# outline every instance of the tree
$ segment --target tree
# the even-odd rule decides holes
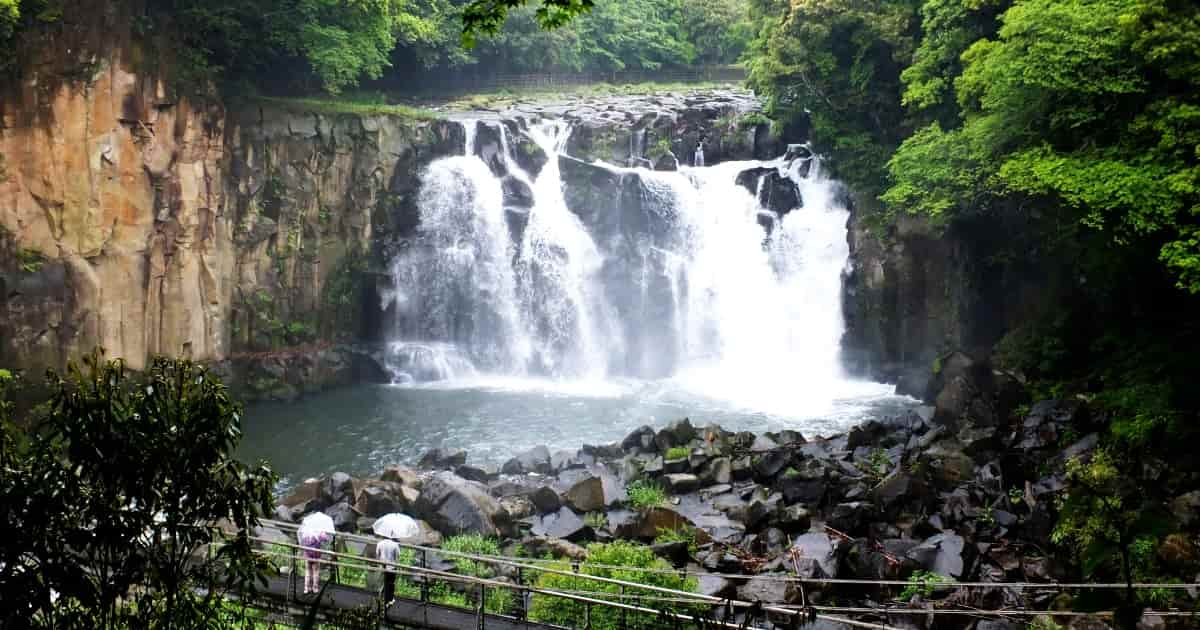
[[[0,588],[6,595],[5,613],[50,627],[208,627],[214,623],[223,588],[251,589],[265,566],[253,555],[250,540],[258,515],[270,509],[274,476],[265,466],[250,470],[231,455],[240,437],[240,410],[217,380],[193,362],[158,358],[140,378],[129,374],[120,361],[104,361],[97,352],[85,359],[83,369],[71,364],[65,376],[49,373],[51,398],[43,414],[33,419],[25,441],[5,440],[0,486],[0,503],[9,508],[8,530],[0,545]],[[236,528],[224,545],[208,548],[219,520]],[[50,590],[59,595],[52,605]]]
[[[765,97],[767,113],[781,122],[810,121],[812,140],[820,152],[830,157],[835,173],[863,193],[876,194],[883,188],[884,167],[891,153],[906,135],[905,113],[901,105],[901,72],[910,63],[918,37],[917,2],[898,0],[871,2],[836,0],[817,2],[785,2],[781,0],[752,0],[751,16],[760,28],[749,54],[749,83]]]

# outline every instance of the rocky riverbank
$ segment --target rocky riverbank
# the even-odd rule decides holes
[[[983,608],[1015,607],[1046,609],[1069,603],[1054,591],[956,588],[950,581],[1049,583],[1079,577],[1071,558],[1056,552],[1050,536],[1056,520],[1056,498],[1066,487],[1064,471],[1068,461],[1089,459],[1098,436],[1075,433],[1087,423],[1087,405],[1077,400],[1022,401],[1009,376],[952,354],[930,384],[936,404],[861,425],[844,434],[821,438],[792,431],[754,435],[683,419],[659,428],[642,426],[618,443],[585,446],[573,453],[538,448],[516,455],[498,470],[472,466],[465,450],[433,450],[412,466],[392,465],[377,479],[355,479],[340,473],[306,483],[278,507],[275,518],[291,521],[317,510],[330,514],[341,531],[368,530],[374,518],[396,510],[420,517],[427,544],[439,544],[443,537],[472,532],[502,539],[511,551],[518,545],[531,554],[585,558],[587,542],[626,539],[647,543],[676,566],[711,575],[698,580],[703,593],[773,603],[799,604],[801,594],[789,583],[758,578],[766,575],[901,581],[925,571],[943,576],[948,584],[907,594],[910,608],[958,603]],[[875,607],[898,596],[899,588],[828,585],[807,590],[809,602],[854,602]],[[936,627],[1016,628],[1024,625],[999,621],[947,621],[939,616]],[[932,618],[907,617],[900,627],[934,628]],[[662,489],[661,502],[644,491],[649,485]],[[1092,620],[1072,627],[1107,627]]]

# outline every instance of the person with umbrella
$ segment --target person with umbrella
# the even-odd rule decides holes
[[[376,559],[386,564],[381,592],[381,596],[385,607],[390,605],[394,600],[395,587],[397,575],[395,568],[400,550],[397,540],[414,540],[418,538],[420,530],[415,520],[406,515],[398,513],[389,513],[376,520],[372,527],[374,533],[385,538],[376,544]]]
[[[303,519],[297,533],[299,544],[304,548],[303,553],[305,557],[305,579],[304,594],[320,592],[319,584],[320,572],[321,547],[332,538],[335,528],[332,518],[322,513],[312,513]]]

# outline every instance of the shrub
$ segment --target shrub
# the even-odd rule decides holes
[[[501,555],[498,540],[472,533],[449,537],[443,544],[441,548],[452,552],[483,555]],[[515,601],[512,590],[498,588],[488,588],[484,607],[490,613],[506,613],[512,610]],[[466,558],[450,557],[449,559],[454,565],[457,573],[482,578],[491,578],[495,576],[495,569],[490,565]],[[467,602],[467,596],[446,589],[442,603],[457,606],[462,606],[459,601]]]
[[[951,584],[955,581],[952,578],[935,573],[919,570],[912,574],[908,579],[908,584],[901,593],[900,598],[903,600],[909,600],[915,595],[920,594],[926,598],[931,597],[938,586]]]
[[[689,554],[695,554],[698,550],[697,538],[695,528],[684,525],[677,528],[664,528],[660,529],[658,535],[653,542],[656,544],[667,544],[677,542],[683,542],[687,544]]]
[[[684,577],[675,572],[657,573],[645,573],[634,570],[646,568],[670,571],[670,565],[655,556],[649,547],[625,541],[619,541],[607,544],[595,543],[588,547],[588,559],[579,565],[578,573],[692,592],[696,591],[697,583],[694,577]],[[569,626],[577,625],[584,617],[584,607],[582,603],[549,596],[533,595],[529,616],[533,620]],[[621,589],[618,585],[587,581],[572,576],[543,573],[536,581],[537,588],[552,590],[577,590],[609,595],[596,598],[615,600]],[[620,610],[596,606],[591,609],[591,627],[595,630],[614,630],[621,627],[622,614]],[[628,611],[625,627],[633,629],[663,627],[663,621],[655,617]],[[699,607],[679,604],[656,603],[676,612],[693,615]],[[652,591],[626,587],[626,595],[657,595]],[[571,571],[571,564],[559,563],[549,567],[563,571]],[[603,568],[607,566],[623,567],[627,568]]]
[[[607,516],[602,512],[590,512],[584,516],[584,523],[594,530],[599,530],[607,527]]]
[[[659,506],[666,502],[666,493],[661,487],[651,482],[643,481],[639,480],[634,482],[627,487],[628,502],[633,507],[639,509],[644,509]]]
[[[683,447],[672,447],[667,450],[664,456],[664,459],[669,460],[687,459],[691,453],[690,449]]]

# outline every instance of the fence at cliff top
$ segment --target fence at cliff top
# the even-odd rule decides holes
[[[621,611],[621,628],[626,627],[626,615],[652,615],[659,620],[696,623],[698,627],[755,628],[754,621],[768,614],[798,621],[815,618],[856,628],[891,629],[890,618],[917,615],[971,616],[979,619],[1113,617],[1113,611],[1084,612],[1017,608],[983,609],[962,605],[922,608],[907,603],[891,607],[823,605],[804,600],[803,585],[842,584],[874,585],[883,588],[913,585],[905,580],[856,580],[699,573],[694,571],[616,567],[623,575],[665,573],[681,576],[717,575],[745,579],[776,579],[797,583],[802,597],[802,605],[768,604],[720,597],[592,575],[579,572],[603,567],[570,560],[545,560],[465,553],[418,545],[401,544],[413,553],[413,561],[392,565],[344,551],[322,551],[321,565],[329,569],[331,583],[340,585],[342,601],[349,601],[343,575],[351,573],[366,586],[367,574],[380,572],[387,566],[408,581],[414,597],[399,597],[396,605],[381,612],[383,619],[414,625],[420,615],[427,620],[431,610],[444,616],[458,615],[481,628],[548,628],[553,626],[527,619],[530,595],[569,600],[583,606],[585,616],[578,627],[589,627],[593,606]],[[1144,584],[953,582],[944,587],[1035,590],[1155,588],[1188,591],[1193,596],[1198,584]],[[288,604],[295,600],[298,545],[275,538],[254,536],[265,557],[291,564],[286,584],[276,584],[272,595],[283,596]],[[478,577],[430,568],[429,557],[457,559],[494,567],[493,575],[508,574],[505,578]],[[455,585],[455,592],[463,594],[458,607],[430,600],[430,581]],[[694,616],[653,607],[669,603],[724,609],[725,617]],[[504,615],[486,612],[487,590],[508,592],[516,596]],[[574,582],[571,590],[538,588],[536,576],[547,574],[570,577]],[[1164,618],[1199,616],[1195,610],[1146,610],[1144,616]],[[339,533],[336,540],[361,545],[360,553],[378,540],[373,537]],[[264,520],[263,524],[280,532],[295,532],[296,524]],[[610,592],[578,588],[581,582],[608,588]],[[358,600],[371,601],[371,591],[356,589]],[[474,608],[468,601],[467,592],[475,592]],[[742,610],[742,617],[731,614],[735,610]],[[332,605],[337,603],[337,596],[329,598]],[[416,627],[439,627],[434,623]]]
[[[382,85],[386,90],[391,88],[435,92],[441,94],[481,91],[516,90],[539,90],[602,84],[620,85],[646,83],[700,83],[721,82],[740,83],[746,79],[746,70],[739,66],[708,66],[698,67],[629,71],[564,73],[506,74],[456,72],[426,77],[411,85]]]

